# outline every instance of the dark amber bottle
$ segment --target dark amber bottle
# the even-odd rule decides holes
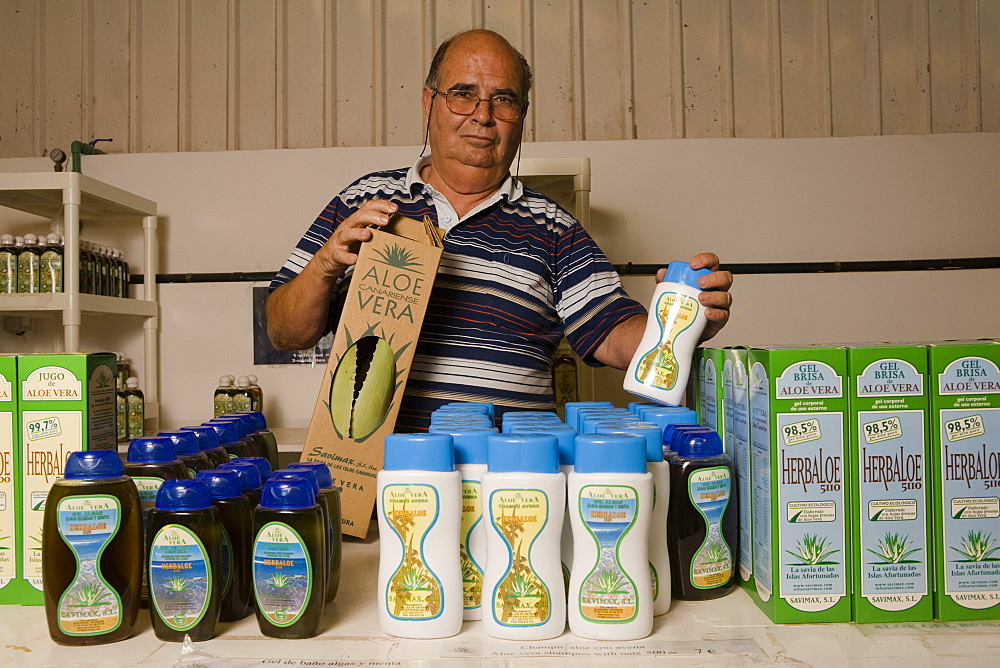
[[[236,458],[218,468],[235,470],[238,473],[244,494],[250,502],[252,508],[256,508],[259,502],[262,486],[262,481],[260,473],[257,467],[252,463],[244,460],[246,458]]]
[[[315,473],[320,487],[320,492],[327,500],[330,523],[330,566],[327,584],[327,590],[326,603],[332,602],[336,596],[339,586],[341,574],[342,548],[342,531],[341,488],[334,486],[329,468],[324,462],[296,462],[289,465],[288,470],[306,469],[311,470]]]
[[[220,584],[222,591],[220,621],[234,621],[245,618],[250,612],[252,590],[250,576],[250,542],[252,538],[252,510],[248,499],[243,493],[238,473],[231,469],[213,469],[199,472],[196,477],[205,481],[211,492],[213,505],[219,510],[222,524],[222,547]]]
[[[211,420],[204,423],[200,426],[212,428],[216,433],[219,444],[227,453],[230,459],[238,457],[250,456],[250,450],[249,445],[240,439],[237,433],[236,426],[226,421],[219,421]]]
[[[78,646],[108,643],[129,638],[133,633],[138,612],[142,570],[142,532],[140,502],[135,485],[125,474],[117,451],[106,450],[69,453],[63,477],[54,483],[48,495],[44,513],[42,547],[42,570],[45,609],[50,635],[57,644]]]
[[[273,432],[267,428],[266,418],[261,410],[254,410],[236,414],[249,416],[255,432],[263,440],[265,452],[265,456],[270,464],[273,470],[280,468],[277,440]]]
[[[319,634],[325,603],[327,560],[325,552],[326,530],[321,509],[317,503],[312,483],[298,475],[269,480],[262,493],[260,505],[254,510],[253,579],[258,625],[263,635],[279,638],[309,638]]]
[[[156,435],[170,438],[174,443],[177,456],[189,469],[190,477],[194,477],[198,471],[214,468],[212,463],[205,454],[201,452],[197,437],[193,432],[185,431],[161,431]]]
[[[213,506],[209,488],[202,479],[166,480],[157,494],[156,505],[148,515],[147,560],[151,619],[156,638],[171,642],[182,642],[186,634],[195,642],[210,639],[215,636],[219,619],[221,598],[220,574],[221,558],[221,524],[219,510]]]
[[[195,434],[197,439],[200,451],[208,458],[213,467],[217,467],[230,459],[229,453],[220,445],[217,433],[212,427],[204,426],[187,426],[180,428],[180,431],[189,431]]]

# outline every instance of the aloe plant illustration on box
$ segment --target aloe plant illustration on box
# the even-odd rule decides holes
[[[959,547],[949,547],[964,558],[952,560],[958,562],[969,562],[1000,561],[1000,556],[992,556],[1000,550],[1000,546],[994,547],[996,541],[990,532],[971,530],[961,538]]]
[[[889,564],[920,563],[919,559],[907,559],[921,550],[921,548],[911,548],[913,542],[908,535],[896,533],[887,532],[884,537],[880,538],[876,550],[870,549],[866,550],[880,560],[868,563],[873,564]]]
[[[786,550],[787,553],[800,562],[792,565],[831,565],[841,563],[829,559],[841,549],[829,549],[828,538],[815,534],[805,534],[796,543],[796,551]]]

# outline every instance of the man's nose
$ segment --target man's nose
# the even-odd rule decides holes
[[[481,99],[472,114],[473,119],[478,123],[482,125],[491,125],[495,123],[490,106],[490,99]]]

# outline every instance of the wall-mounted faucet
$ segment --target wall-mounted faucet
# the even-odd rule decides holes
[[[72,163],[71,168],[73,172],[81,173],[81,168],[80,155],[99,155],[104,153],[95,147],[95,143],[103,141],[110,142],[114,140],[110,138],[105,139],[94,139],[88,143],[79,141],[73,141],[71,145]]]

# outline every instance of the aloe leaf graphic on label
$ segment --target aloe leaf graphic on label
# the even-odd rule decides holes
[[[798,521],[798,519],[804,511],[799,511],[789,519],[789,523],[794,523]]]
[[[916,563],[916,560],[908,560],[906,558],[922,549],[918,548],[909,549],[912,544],[909,536],[896,533],[887,533],[880,539],[876,550],[866,549],[882,561],[873,562],[869,562],[875,564],[887,564]]]
[[[86,583],[81,585],[77,588],[75,593],[69,596],[77,603],[70,604],[70,607],[93,607],[102,605],[108,602],[104,600],[112,593],[106,588],[99,584],[91,583]]]
[[[832,555],[841,551],[838,549],[828,550],[828,537],[822,537],[817,534],[804,534],[802,538],[796,542],[796,551],[786,550],[784,551],[800,561],[796,565],[826,565],[840,563],[828,560]]]
[[[971,530],[960,540],[960,547],[950,547],[950,549],[955,551],[962,555],[966,559],[960,559],[955,561],[968,561],[972,562],[989,561],[999,561],[1000,557],[993,557],[992,555],[1000,550],[1000,546],[992,547],[996,541],[992,536],[992,533],[980,531]]]
[[[963,506],[953,515],[953,519],[960,519],[964,513],[967,509],[967,506]]]

